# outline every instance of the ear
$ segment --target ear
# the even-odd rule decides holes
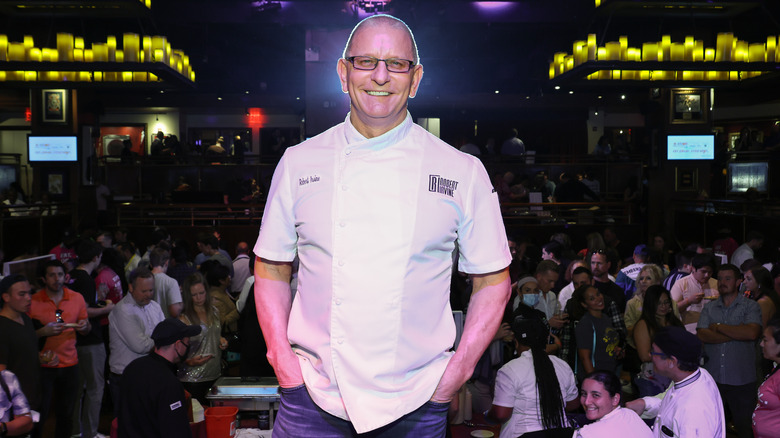
[[[341,84],[342,92],[348,94],[349,91],[347,86],[348,82],[348,67],[347,63],[350,62],[345,59],[341,58],[337,61],[337,71]]]
[[[611,403],[613,407],[618,407],[620,403],[620,399],[621,399],[620,393],[616,393],[611,399]]]
[[[415,97],[420,83],[423,75],[423,65],[419,64],[414,66],[412,74],[413,75],[412,82],[409,94],[410,99]]]

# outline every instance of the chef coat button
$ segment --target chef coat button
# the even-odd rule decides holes
[[[346,191],[348,190],[348,186],[346,185],[342,185],[341,187],[342,191]]]
[[[340,338],[341,339],[338,339],[337,343],[339,344],[343,344],[344,340]]]
[[[342,228],[346,226],[346,222],[344,221],[340,221],[339,225],[341,226],[339,227],[343,227]]]
[[[344,266],[345,262],[343,260],[339,260],[338,263],[339,266]]]
[[[340,299],[336,299],[335,302],[336,305],[340,305],[341,304],[341,300]]]

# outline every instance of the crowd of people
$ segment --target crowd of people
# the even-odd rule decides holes
[[[173,241],[165,229],[157,228],[148,237],[150,243],[142,253],[126,239],[126,231],[87,233],[77,236],[69,229],[62,242],[50,251],[52,257],[40,263],[37,278],[28,278],[20,274],[9,275],[0,281],[3,305],[0,311],[0,369],[4,369],[2,377],[11,392],[0,395],[0,419],[9,436],[23,436],[31,431],[33,437],[43,436],[43,425],[52,417],[55,437],[101,437],[98,428],[105,391],[109,393],[114,416],[118,418],[122,430],[122,415],[137,415],[141,408],[127,403],[138,401],[139,378],[150,384],[161,377],[136,374],[128,381],[127,374],[137,361],[157,351],[159,358],[169,356],[172,375],[179,382],[179,389],[168,387],[169,397],[187,391],[204,406],[208,406],[207,391],[240,355],[242,349],[263,350],[262,336],[231,343],[228,339],[238,339],[239,327],[258,327],[255,307],[238,309],[235,301],[241,294],[246,302],[254,281],[248,243],[239,242],[233,259],[220,247],[218,233],[201,233],[197,242],[200,252],[192,260],[186,240]],[[168,343],[155,338],[156,329],[169,319],[181,321],[182,326],[198,328],[197,332],[178,330],[185,335]],[[251,353],[241,363],[241,373],[259,377],[272,373],[264,356]]]
[[[670,256],[677,264],[670,266],[664,263],[665,245],[639,244],[627,251],[611,226],[598,238],[589,235],[587,248],[572,248],[569,235],[558,233],[540,247],[510,238],[512,293],[500,328],[469,383],[476,411],[488,406],[486,420],[503,423],[500,437],[514,437],[541,430],[560,431],[582,437],[619,436],[632,433],[638,436],[692,436],[725,437],[728,432],[740,437],[774,437],[779,414],[776,377],[780,320],[777,313],[780,282],[780,260],[757,260],[754,253],[763,246],[764,236],[754,231],[746,235],[745,244],[717,241],[708,249],[695,242]],[[496,350],[504,355],[496,361]]]

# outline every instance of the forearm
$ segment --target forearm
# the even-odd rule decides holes
[[[732,340],[743,341],[754,341],[760,336],[761,328],[758,324],[752,323],[736,325],[717,324],[714,328],[715,332]]]
[[[697,335],[703,343],[717,344],[731,341],[732,339],[709,328],[697,328]]]
[[[181,313],[183,309],[183,303],[176,303],[168,306],[168,310],[170,317],[178,318]]]
[[[585,349],[578,349],[578,354],[584,370],[588,373],[592,372],[594,369],[592,361],[592,351]]]
[[[33,422],[31,416],[27,414],[17,416],[12,420],[6,423],[7,431],[9,436],[18,436],[23,435],[31,431],[33,426]]]
[[[472,294],[462,336],[457,350],[450,360],[432,400],[437,401],[449,401],[460,387],[472,374],[477,362],[491,340],[500,323],[510,292],[510,281],[507,269],[485,276],[473,276],[474,291]]]
[[[293,351],[288,338],[287,331],[292,303],[292,296],[289,281],[292,267],[288,264],[275,264],[267,263],[258,258],[255,265],[255,297],[258,319],[267,347],[267,358],[273,367],[280,382],[280,386],[287,387],[295,386],[303,382],[297,357]]]
[[[103,316],[108,314],[111,310],[111,308],[105,307],[87,307],[87,314],[89,319]]]

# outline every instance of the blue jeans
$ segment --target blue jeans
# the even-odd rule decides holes
[[[281,398],[281,407],[274,423],[273,438],[308,438],[312,437],[327,438],[357,437],[364,438],[402,438],[406,437],[437,438],[444,437],[446,432],[449,403],[442,403],[428,402],[416,410],[381,428],[362,434],[357,434],[351,423],[325,412],[314,403],[304,385],[293,388],[280,388]]]

